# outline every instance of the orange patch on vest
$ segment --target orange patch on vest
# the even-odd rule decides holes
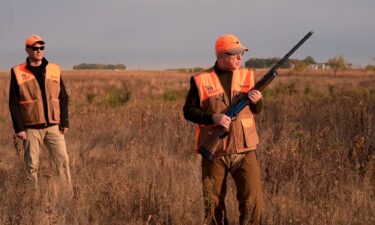
[[[28,74],[22,73],[24,74],[21,74],[22,79],[23,81],[27,81],[33,78]]]

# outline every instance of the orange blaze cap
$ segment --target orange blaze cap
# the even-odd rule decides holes
[[[243,46],[242,45],[238,38],[234,35],[230,34],[226,34],[221,36],[217,39],[215,46],[215,49],[216,53],[227,52],[225,53],[235,54],[239,54],[245,51],[248,51],[249,49]]]
[[[34,34],[30,36],[25,40],[25,45],[27,46],[31,46],[37,43],[44,44],[45,44],[45,43],[40,36]]]

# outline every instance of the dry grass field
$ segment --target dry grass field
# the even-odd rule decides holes
[[[63,76],[70,98],[71,129],[66,138],[70,160],[75,195],[71,201],[63,200],[54,180],[56,174],[47,150],[42,153],[40,169],[40,191],[31,194],[22,187],[24,182],[22,151],[18,154],[13,139],[13,131],[8,109],[8,98],[9,74],[0,73],[0,158],[0,225],[136,225],[140,224],[165,225],[203,224],[203,203],[200,176],[200,156],[193,153],[195,126],[183,119],[182,109],[191,74],[157,71],[64,71]],[[257,152],[261,164],[265,201],[264,224],[287,225],[375,225],[375,74],[358,71],[348,71],[334,77],[331,72],[305,72],[301,75],[283,71],[263,94],[265,109],[256,118],[261,143]],[[233,184],[229,178],[230,191],[226,201],[231,224],[237,224],[238,211]],[[264,71],[257,71],[259,77]]]

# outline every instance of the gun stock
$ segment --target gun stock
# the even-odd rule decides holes
[[[277,69],[281,67],[294,52],[313,34],[313,31],[310,31],[281,59],[257,82],[251,90],[255,90],[262,91],[268,86],[277,75]],[[223,127],[217,126],[213,131],[210,137],[205,142],[200,145],[198,150],[203,157],[209,160],[211,160],[215,153],[219,143],[221,139],[228,135],[228,130]],[[246,97],[241,100],[231,107],[228,110],[225,114],[231,118],[235,117],[239,112],[249,104],[250,100]]]

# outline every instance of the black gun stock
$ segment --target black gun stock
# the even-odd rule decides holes
[[[313,31],[310,31],[281,59],[257,82],[251,90],[255,90],[262,91],[268,86],[277,75],[277,69],[281,67],[296,50],[313,34]],[[229,130],[221,126],[217,126],[213,131],[210,137],[203,143],[199,147],[199,151],[202,156],[210,161],[216,151],[219,141],[223,138],[229,134]],[[248,105],[250,101],[246,95],[244,98],[228,109],[228,111],[224,114],[233,119],[240,111]]]

